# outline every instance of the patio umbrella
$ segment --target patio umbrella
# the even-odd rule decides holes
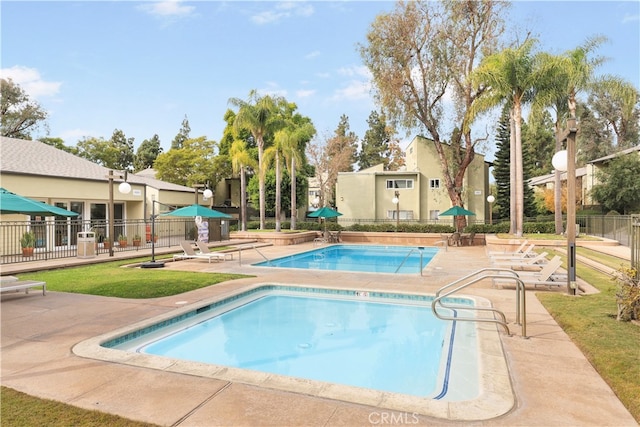
[[[0,188],[0,213],[5,214],[22,214],[29,215],[50,216],[73,217],[77,216],[79,213],[74,212],[19,195],[11,192],[3,188]]]
[[[453,206],[453,207],[439,214],[439,216],[475,216],[476,214],[459,206]]]
[[[164,213],[159,216],[189,217],[195,217],[212,218],[229,219],[233,218],[232,216],[197,204],[192,205],[188,206]]]
[[[439,214],[439,216],[473,216],[477,215],[475,213],[463,208],[459,206],[453,206],[453,207]],[[459,231],[457,227],[457,222],[456,224],[456,230],[458,230]]]
[[[329,207],[325,206],[307,215],[308,217],[315,218],[332,218],[337,217],[342,215],[342,214],[335,210]],[[327,230],[327,225],[325,220],[325,234]]]

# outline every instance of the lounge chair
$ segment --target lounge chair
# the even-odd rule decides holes
[[[486,253],[490,256],[497,255],[515,255],[522,252],[528,244],[528,240],[525,239],[516,250],[512,251],[506,251],[508,250],[500,251],[489,251]]]
[[[510,268],[514,270],[541,270],[547,263],[546,257],[548,254],[547,252],[543,252],[531,258],[515,259],[498,259],[493,261],[492,266],[497,267],[505,267]]]
[[[211,252],[207,244],[201,241],[197,240],[196,239],[196,244],[200,251],[200,254],[212,255],[216,255],[221,257],[225,260],[233,260],[233,253],[227,252]]]
[[[184,259],[206,259],[210,264],[212,259],[218,261],[224,261],[225,259],[224,255],[215,253],[206,254],[202,253],[196,253],[190,242],[186,241],[182,241],[180,244],[183,250],[183,254],[177,254],[173,255],[173,260]]]
[[[567,278],[566,274],[561,274],[556,271],[560,268],[562,262],[559,256],[554,256],[542,269],[540,272],[534,272],[520,271],[516,272],[517,276],[523,281],[525,285],[533,285],[537,288],[538,285],[549,286],[562,286],[567,284]],[[499,279],[494,279],[494,284],[498,284],[509,283],[513,284],[514,280]]]
[[[11,276],[4,276],[0,278],[0,293],[12,291],[17,291],[24,290],[27,295],[30,288],[41,287],[43,295],[46,295],[46,282],[40,281],[20,281],[17,277]]]
[[[533,251],[535,244],[530,244],[526,249],[520,252],[514,254],[494,255],[490,255],[490,257],[493,261],[504,260],[502,261],[515,260],[519,260],[532,257],[536,257],[537,253]]]
[[[462,244],[461,234],[458,232],[454,232],[449,238],[449,246],[461,246]]]

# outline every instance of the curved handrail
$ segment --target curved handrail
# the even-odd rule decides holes
[[[431,305],[432,311],[437,318],[444,320],[450,320],[473,321],[483,323],[496,323],[503,327],[509,336],[512,335],[507,324],[506,317],[502,311],[492,308],[466,307],[466,309],[478,311],[491,312],[499,315],[501,319],[489,319],[454,317],[439,314],[436,309],[439,303],[441,307],[449,309],[460,308],[451,306],[443,303],[443,299],[475,283],[488,278],[498,278],[516,281],[516,323],[522,325],[522,335],[526,339],[526,298],[524,288],[524,283],[513,270],[490,268],[486,268],[474,272],[443,287],[438,290]],[[497,274],[483,274],[443,294],[442,291],[451,287],[482,272],[491,270],[496,271],[513,273],[514,275],[508,276]]]

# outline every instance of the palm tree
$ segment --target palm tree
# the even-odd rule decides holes
[[[281,182],[282,176],[281,167],[283,150],[290,131],[286,129],[282,129],[277,131],[274,136],[274,144],[267,149],[264,154],[264,166],[259,173],[264,174],[273,161],[275,165],[275,173],[276,177],[275,190],[275,232],[281,232]]]
[[[562,150],[562,139],[563,131],[561,127],[566,118],[576,118],[576,97],[579,92],[590,87],[595,69],[605,60],[600,57],[590,59],[590,54],[607,39],[603,37],[595,37],[587,40],[583,45],[560,56],[555,56],[543,53],[539,55],[539,59],[547,73],[545,81],[538,85],[532,108],[533,122],[536,123],[535,117],[539,116],[545,109],[550,108],[555,111],[556,119],[554,125],[554,129],[556,137],[556,152]],[[555,201],[555,232],[560,235],[563,231],[562,219],[561,184],[561,171],[555,171],[554,183]]]
[[[247,231],[247,209],[246,186],[246,167],[255,167],[255,162],[247,150],[245,141],[236,139],[233,142],[230,148],[229,153],[232,163],[233,172],[239,175],[240,179],[240,190],[241,222],[241,231]]]
[[[229,103],[239,108],[234,121],[234,127],[238,133],[241,129],[246,129],[252,134],[258,148],[259,201],[260,217],[260,230],[265,229],[265,197],[264,168],[263,159],[265,147],[265,137],[278,127],[280,118],[278,114],[278,106],[282,98],[273,98],[269,96],[259,96],[256,90],[252,90],[249,95],[249,102],[236,98],[229,99]]]
[[[512,209],[514,213],[510,232],[519,237],[523,234],[524,202],[524,192],[521,131],[522,113],[523,104],[530,101],[535,88],[544,76],[546,71],[540,65],[549,65],[540,62],[532,53],[534,46],[538,42],[534,39],[528,39],[516,48],[509,48],[485,58],[473,73],[471,78],[476,87],[486,86],[486,90],[473,109],[471,114],[476,115],[506,102],[511,106],[513,122],[513,139],[511,160],[512,176],[512,188],[515,187]]]
[[[306,123],[295,128],[295,130],[287,132],[287,135],[283,142],[283,154],[285,158],[285,164],[289,167],[289,171],[291,178],[291,229],[296,230],[297,208],[296,163],[303,163],[303,151],[301,148],[302,142],[307,142],[312,138],[315,133],[315,127],[310,123]]]

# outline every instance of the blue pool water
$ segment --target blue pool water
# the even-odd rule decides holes
[[[302,253],[253,264],[254,266],[269,267],[294,268],[344,271],[412,274],[419,273],[440,249],[432,247],[383,246],[367,245],[332,245]]]
[[[151,329],[147,334],[135,333],[128,339],[121,339],[106,346],[179,359],[246,369],[295,377],[439,399],[446,395],[455,339],[456,322],[441,321],[433,316],[427,297],[389,294],[393,297],[375,297],[385,293],[343,291],[322,295],[308,292],[279,292],[256,293],[247,300],[237,298],[229,309],[223,304],[217,307],[196,310],[187,324],[165,330],[167,325],[157,330]],[[468,376],[465,386],[472,392],[477,381]],[[462,305],[470,305],[472,301],[463,299]]]

